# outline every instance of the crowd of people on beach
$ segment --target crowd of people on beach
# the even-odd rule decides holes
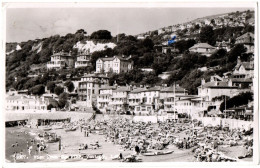
[[[110,142],[116,145],[120,145],[123,151],[129,150],[130,151],[134,150],[137,155],[154,151],[166,150],[169,146],[173,145],[182,150],[190,149],[194,153],[195,161],[201,162],[203,161],[207,162],[230,161],[237,161],[240,159],[253,156],[253,140],[252,138],[253,128],[244,129],[234,129],[230,130],[228,127],[223,128],[219,126],[213,127],[212,126],[206,127],[202,126],[200,122],[177,123],[171,122],[159,122],[156,124],[141,122],[136,123],[130,120],[124,118],[122,119],[114,119],[93,123],[92,128],[102,128],[105,139],[106,142]],[[229,147],[236,146],[242,146],[248,149],[246,153],[240,156],[234,157],[229,157],[218,149],[220,145]]]
[[[181,150],[190,150],[194,156],[194,161],[203,162],[236,161],[248,157],[252,157],[253,153],[253,140],[252,138],[253,128],[245,129],[230,129],[227,127],[224,128],[219,126],[215,127],[211,127],[203,126],[200,122],[189,120],[189,122],[182,122],[181,120],[177,122],[168,121],[155,123],[147,122],[135,122],[132,120],[125,118],[119,118],[105,120],[94,120],[90,121],[82,119],[68,123],[62,123],[62,128],[70,130],[72,128],[79,130],[84,134],[84,137],[88,137],[92,134],[98,134],[104,137],[106,142],[111,143],[120,147],[119,154],[112,160],[131,161],[136,161],[140,160],[137,156],[156,155],[160,155],[174,152],[168,150],[170,149]],[[35,156],[39,156],[48,146],[46,143],[58,137],[57,135],[46,131],[42,134],[38,134],[38,138],[33,138],[25,140],[27,145],[28,155],[31,156],[33,151],[35,151]],[[242,146],[248,149],[245,154],[235,157],[230,157],[223,153],[219,148],[221,146],[226,146],[230,147],[235,146]],[[98,140],[89,143],[79,144],[79,150],[93,150],[102,148],[104,144],[100,144]],[[18,158],[29,158],[22,152],[14,152],[13,156],[15,161]],[[133,151],[133,154],[129,156],[123,156],[122,151]],[[20,146],[17,142],[11,146],[14,148]],[[27,131],[17,133],[18,137],[21,133],[28,134]],[[63,145],[60,144],[60,150],[62,151]],[[55,123],[49,126],[58,126]],[[42,127],[38,128],[36,129],[42,129]]]

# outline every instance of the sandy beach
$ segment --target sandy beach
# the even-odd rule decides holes
[[[123,150],[120,145],[116,145],[111,142],[106,141],[105,135],[99,135],[99,131],[92,131],[87,138],[84,135],[84,130],[82,130],[78,127],[76,131],[66,132],[65,129],[54,129],[46,132],[52,133],[56,133],[61,139],[61,143],[63,148],[60,152],[59,147],[59,142],[51,143],[46,143],[47,149],[39,153],[35,150],[37,149],[36,144],[40,142],[38,135],[43,133],[46,131],[42,130],[47,126],[39,126],[37,129],[34,125],[30,128],[27,126],[18,126],[14,127],[10,127],[6,128],[6,153],[5,155],[7,160],[14,162],[12,155],[16,152],[25,154],[28,158],[20,161],[16,160],[16,162],[59,162],[64,160],[57,158],[55,159],[56,156],[68,155],[89,154],[103,154],[105,162],[118,161],[116,160],[112,160],[112,157],[121,153],[125,156],[132,154],[136,151],[133,150]],[[197,161],[191,148],[187,149],[179,148],[173,144],[167,145],[167,150],[173,150],[174,152],[170,154],[164,155],[149,156],[137,155],[143,162],[191,162]],[[219,151],[230,157],[234,158],[242,155],[246,152],[246,148],[240,143],[239,146],[235,146],[219,145]],[[89,113],[70,113],[66,112],[64,113],[53,113],[52,115],[57,117],[62,115],[71,117],[74,122],[80,119],[87,118],[92,115]],[[88,144],[89,148],[91,144],[96,143],[97,140],[102,147],[95,149],[79,150],[80,144]],[[118,118],[131,118],[131,116],[109,116],[97,115],[96,121],[102,121],[109,118],[115,119]],[[42,114],[25,114],[15,115],[22,118],[30,116],[32,118],[38,118],[39,116],[47,118],[51,116],[48,112],[46,115]],[[175,136],[183,139],[189,137],[189,131],[183,130],[175,133]],[[35,155],[46,157],[47,155],[54,156],[53,159],[35,159]],[[85,159],[75,160],[76,161],[86,162],[93,161],[100,161],[97,159],[93,159],[89,160]],[[174,127],[179,127],[182,125],[187,127],[190,124],[179,123]],[[30,156],[27,151],[28,146],[32,146],[32,151]],[[242,161],[252,161],[252,158],[246,158]],[[37,141],[35,143],[31,143],[31,139],[35,139]],[[155,128],[159,127],[158,124],[151,125]],[[19,146],[11,146],[18,142]]]

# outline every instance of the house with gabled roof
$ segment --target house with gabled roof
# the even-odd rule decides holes
[[[217,78],[212,78],[209,82],[205,82],[205,79],[202,79],[201,84],[198,88],[198,96],[202,98],[203,100],[208,101],[212,101],[212,98],[224,95],[231,97],[232,97],[238,94],[238,87],[232,85],[232,81],[230,80],[226,80],[220,81],[215,79]]]
[[[190,52],[193,52],[198,53],[202,55],[204,55],[208,57],[216,50],[216,48],[206,43],[199,43],[197,44],[196,44],[190,48],[189,49]]]
[[[47,67],[48,71],[50,69],[58,69],[69,68],[73,68],[74,66],[74,61],[70,51],[69,53],[62,51],[61,51],[61,52],[54,53],[56,52],[54,52],[52,56],[51,54],[51,61],[47,62]]]
[[[106,73],[111,72],[115,73],[128,72],[133,69],[133,63],[134,65],[131,55],[128,57],[127,57],[123,55],[121,56],[107,57],[107,56],[103,58],[99,58],[96,62],[96,72],[99,73]]]
[[[249,62],[242,62],[240,58],[240,56],[238,56],[237,61],[237,65],[234,67],[232,75],[235,78],[253,78],[254,74],[254,61],[253,57],[251,58]]]
[[[237,39],[236,37],[236,44],[242,44],[247,48],[247,52],[249,53],[253,53],[254,51],[254,34],[250,32],[244,34],[243,35],[238,37]]]

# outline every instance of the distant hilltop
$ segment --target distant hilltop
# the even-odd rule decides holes
[[[144,36],[144,37],[148,35],[152,34],[152,33],[157,31],[158,32],[161,30],[166,30],[173,29],[173,31],[171,30],[169,31],[172,32],[174,32],[175,28],[173,27],[180,27],[184,26],[184,28],[187,28],[183,25],[192,24],[200,24],[204,22],[204,23],[208,21],[210,22],[213,19],[217,19],[224,18],[222,19],[229,17],[237,16],[246,17],[248,13],[251,14],[252,21],[254,18],[254,11],[246,10],[248,11],[240,11],[228,13],[219,14],[207,16],[199,18],[189,21],[186,22],[173,25],[166,26],[158,29],[142,33],[141,33],[135,36],[140,36]]]

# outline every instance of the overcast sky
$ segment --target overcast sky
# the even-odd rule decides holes
[[[26,9],[13,8],[7,9],[6,18],[6,42],[18,42],[47,37],[58,34],[61,35],[65,35],[68,33],[74,33],[79,29],[83,28],[89,35],[94,31],[104,29],[110,31],[114,37],[117,33],[125,33],[128,35],[134,35],[167,26],[185,22],[201,17],[218,14],[239,11],[244,11],[249,8],[173,8],[100,8],[45,8],[30,8]]]

